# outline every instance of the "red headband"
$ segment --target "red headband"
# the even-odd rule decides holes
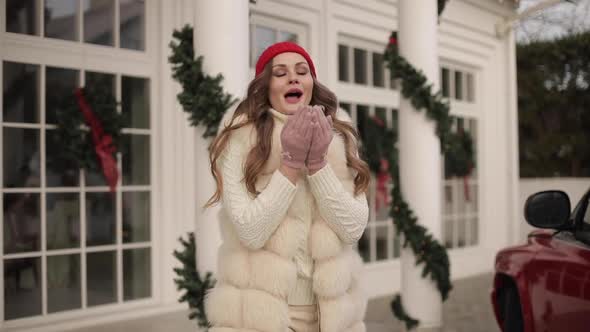
[[[267,63],[271,60],[277,55],[282,53],[291,52],[297,53],[304,57],[308,64],[310,68],[311,73],[313,77],[316,77],[315,67],[311,58],[307,52],[300,46],[294,43],[285,41],[273,44],[263,51],[258,60],[256,64],[256,76],[258,76],[264,69]]]

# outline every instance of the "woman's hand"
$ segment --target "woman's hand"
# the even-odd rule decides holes
[[[295,115],[289,116],[282,130],[281,135],[282,152],[281,154],[282,164],[294,169],[300,170],[305,166],[305,162],[309,152],[314,129],[317,125],[317,113],[312,110],[310,106],[301,106]]]
[[[313,135],[308,157],[306,162],[308,170],[312,174],[323,168],[327,163],[327,152],[330,144],[333,138],[333,122],[330,115],[326,116],[324,114],[322,106],[313,106],[313,112],[317,117],[317,121],[318,125],[314,126]]]

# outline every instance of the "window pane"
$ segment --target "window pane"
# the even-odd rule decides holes
[[[89,169],[85,169],[84,172],[85,176],[86,186],[108,186],[108,185],[102,171],[101,170]]]
[[[145,0],[120,0],[120,47],[122,48],[138,50],[145,50]]]
[[[471,245],[477,245],[478,243],[478,219],[476,218],[474,218],[469,221],[470,222],[471,238]]]
[[[81,308],[81,289],[80,266],[80,257],[78,253],[73,255],[53,256],[47,257],[47,308],[50,313]]]
[[[5,301],[3,305],[4,309],[4,319],[9,320],[40,315],[42,312],[41,270],[41,259],[37,257],[35,258],[9,259],[4,261],[4,293]]]
[[[453,248],[453,242],[454,224],[453,219],[449,218],[445,218],[444,223],[443,231],[444,235],[444,242],[445,248]]]
[[[123,182],[124,185],[150,185],[150,152],[149,143],[150,137],[145,135],[123,135],[123,142],[122,154]]]
[[[123,253],[123,279],[124,301],[150,297],[151,295],[151,257],[149,248],[126,250]]]
[[[395,229],[394,231],[394,235],[393,242],[394,240],[393,247],[393,253],[392,257],[395,258],[399,258],[401,255],[401,247],[402,243],[401,239],[399,235],[395,234]]]
[[[474,83],[473,74],[469,73],[466,76],[466,81],[467,95],[466,97],[468,102],[473,102],[475,101],[474,96]]]
[[[87,301],[88,306],[93,306],[116,302],[117,287],[116,276],[117,271],[116,264],[116,255],[115,251],[111,251],[107,252],[103,252],[87,253]]]
[[[70,161],[66,161],[60,156],[61,148],[58,144],[57,139],[57,134],[56,130],[51,130],[49,129],[45,131],[46,139],[46,181],[48,187],[75,187],[79,186],[79,170],[77,165]]]
[[[348,71],[349,65],[349,50],[348,46],[342,45],[338,45],[338,55],[339,75],[339,79],[340,81],[349,82],[350,80],[349,69]]]
[[[84,41],[88,43],[110,46],[113,46],[114,42],[113,32],[114,26],[114,0],[103,0],[99,1],[91,0],[84,0],[83,3],[84,25]]]
[[[4,240],[4,254],[40,251],[40,235],[41,231],[40,220],[40,195],[37,193],[6,193],[3,198],[4,220],[3,224]]]
[[[80,248],[80,199],[78,193],[47,193],[47,249],[51,250],[57,249]]]
[[[150,192],[125,192],[123,195],[123,243],[150,241]]]
[[[392,73],[392,72],[389,68],[389,66],[388,65],[386,71],[388,72],[390,81],[389,80],[390,85],[390,89],[394,90],[399,89],[400,85],[399,79],[394,79]]]
[[[464,99],[463,98],[463,84],[462,80],[463,76],[463,73],[459,71],[455,71],[455,99],[460,100]]]
[[[465,247],[466,245],[466,220],[463,218],[461,218],[457,220],[458,242],[458,247]]]
[[[449,69],[445,68],[442,68],[441,73],[441,77],[442,95],[447,98],[450,97],[450,76]]]
[[[9,62],[3,62],[3,122],[9,122],[32,123],[38,123],[40,118],[39,103],[39,76],[40,74],[38,65],[34,65]]]
[[[85,80],[85,86],[91,87],[97,89],[103,89],[110,92],[114,95],[116,94],[115,75],[113,74],[97,72],[91,72],[87,71],[85,75],[86,75]]]
[[[269,46],[276,42],[276,30],[261,26],[255,26],[255,50],[254,64],[258,59],[258,58],[263,51]]]
[[[6,17],[7,21],[6,26],[6,31],[9,32],[33,35],[39,35],[39,28],[37,22],[38,15],[37,0],[6,0]]]
[[[385,123],[387,122],[387,113],[386,108],[382,107],[375,107],[375,116],[380,119]]]
[[[393,109],[392,112],[392,129],[394,129],[394,133],[397,141],[397,133],[399,132],[399,128],[398,123],[399,123],[398,116],[398,111],[397,109]]]
[[[452,206],[453,208],[453,194],[452,185],[453,184],[447,183],[451,181],[445,181],[444,188],[444,199],[443,210],[445,215],[448,215],[453,213]]]
[[[385,225],[380,225],[375,227],[376,233],[376,260],[384,260],[388,259],[388,249],[387,244],[389,233],[388,235],[388,230],[389,226]]]
[[[111,192],[100,193],[94,193],[90,192],[86,194],[86,202],[87,225],[86,236],[87,246],[93,246],[113,244],[115,243],[116,235],[116,207],[115,197]]]
[[[126,120],[125,127],[140,128],[144,128],[146,129],[150,127],[150,106],[149,81],[148,79],[123,76],[122,79],[122,112],[124,113]]]
[[[57,124],[57,110],[64,105],[62,105],[65,96],[73,96],[73,92],[79,85],[79,71],[77,70],[61,68],[47,67],[46,70],[46,83],[45,87],[46,95],[46,123]]]
[[[359,134],[362,140],[366,138],[365,134],[365,130],[366,128],[369,115],[369,106],[365,105],[357,105],[357,126]]]
[[[354,74],[355,72],[354,82],[358,84],[367,84],[367,51],[362,49],[354,48]]]
[[[382,54],[376,53],[372,53],[373,59],[373,85],[377,87],[384,87],[384,58]]]
[[[61,39],[74,41],[78,40],[77,9],[77,0],[45,0],[45,9],[44,13],[45,21],[45,37]]]
[[[339,107],[345,111],[350,115],[351,115],[351,104],[349,103],[341,103],[343,102],[339,103]]]
[[[3,127],[3,176],[4,186],[8,188],[23,187],[39,187],[40,183],[40,166],[39,162],[40,154],[39,129],[26,129]]]
[[[278,41],[288,41],[296,43],[298,43],[298,38],[297,34],[289,32],[283,31],[281,31],[280,34],[280,40]]]

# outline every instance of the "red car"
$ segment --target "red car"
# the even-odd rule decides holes
[[[527,199],[525,206],[525,218],[530,225],[545,230],[536,230],[530,233],[526,244],[510,247],[502,250],[496,255],[494,284],[491,297],[496,319],[503,332],[590,332],[590,210],[589,206],[590,190],[585,194],[570,215],[570,199],[563,191],[545,191],[534,194]]]

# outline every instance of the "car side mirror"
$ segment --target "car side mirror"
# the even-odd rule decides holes
[[[568,195],[562,191],[543,191],[532,195],[528,198],[525,204],[525,218],[529,224],[538,228],[559,229],[565,229],[569,228],[571,206]]]

